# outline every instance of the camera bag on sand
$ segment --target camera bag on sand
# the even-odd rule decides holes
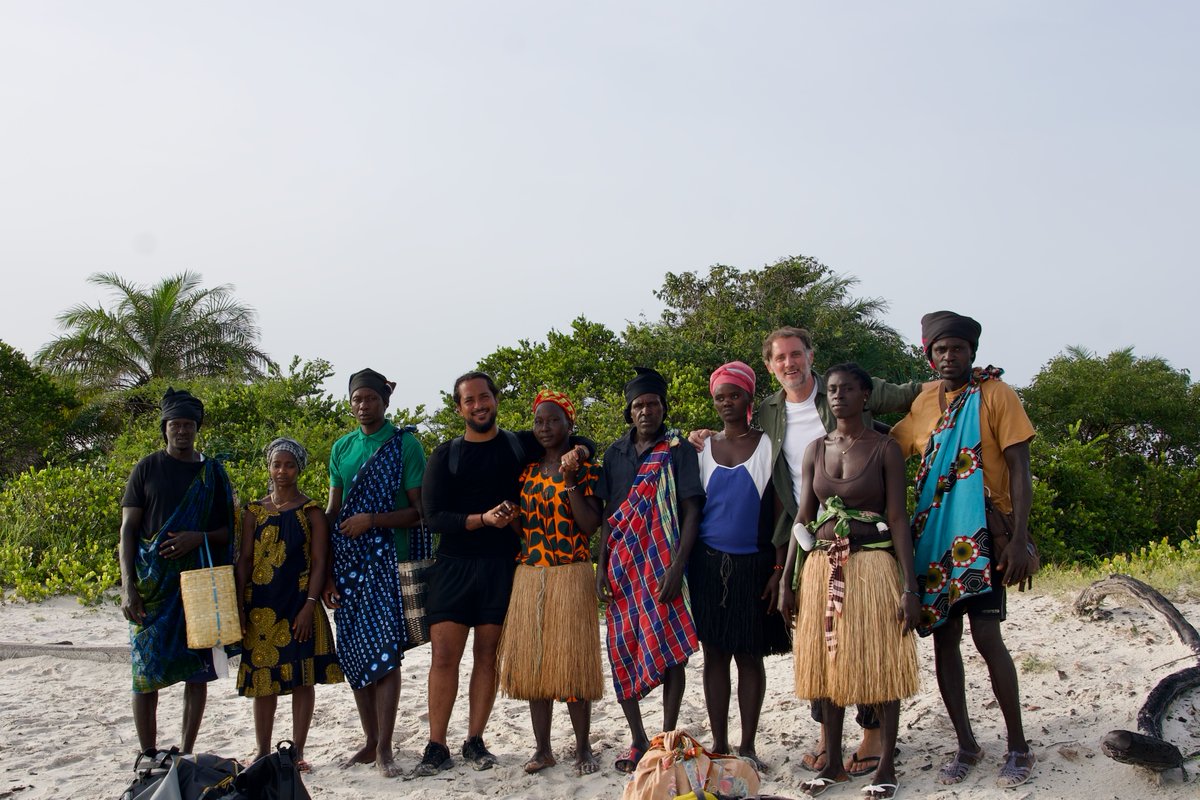
[[[134,767],[137,777],[122,796],[121,800],[214,800],[228,796],[232,792],[235,778],[242,769],[236,761],[211,754],[198,754],[194,756],[182,756],[176,747],[168,751],[158,751],[153,754],[139,754]]]
[[[233,783],[234,791],[227,800],[312,800],[304,785],[297,767],[294,743],[288,739],[277,744],[275,752],[256,761],[237,776]]]

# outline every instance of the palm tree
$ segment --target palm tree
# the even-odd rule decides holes
[[[86,387],[101,390],[118,390],[142,385],[155,378],[178,379],[226,374],[238,377],[259,377],[272,362],[257,346],[260,332],[255,322],[256,311],[233,298],[233,287],[227,284],[208,289],[201,288],[201,275],[186,270],[148,287],[127,281],[113,272],[92,274],[88,282],[111,290],[117,300],[113,310],[77,304],[58,316],[59,327],[68,330],[38,351],[37,362],[53,372],[76,377]]]

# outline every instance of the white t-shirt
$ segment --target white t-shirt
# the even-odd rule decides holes
[[[826,431],[816,408],[815,399],[817,394],[815,386],[806,400],[796,403],[785,401],[786,411],[786,427],[783,445],[783,449],[792,479],[794,496],[798,506],[802,495],[802,465],[805,452],[812,442],[826,435]]]

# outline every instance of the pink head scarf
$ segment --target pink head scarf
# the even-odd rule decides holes
[[[710,377],[710,393],[714,394],[717,386],[723,384],[729,384],[737,386],[745,390],[750,397],[751,402],[747,409],[747,418],[750,419],[752,415],[752,404],[756,383],[756,375],[753,369],[745,363],[740,361],[732,361],[721,366],[714,370]]]

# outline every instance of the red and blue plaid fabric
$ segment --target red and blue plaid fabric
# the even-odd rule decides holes
[[[685,579],[681,595],[666,605],[656,600],[659,582],[670,565],[674,546],[680,535],[674,476],[670,455],[671,436],[654,447],[641,466],[627,497],[609,520],[611,531],[609,567],[613,598],[607,608],[607,640],[615,692],[619,700],[640,699],[660,684],[667,669],[684,661],[699,648]]]

